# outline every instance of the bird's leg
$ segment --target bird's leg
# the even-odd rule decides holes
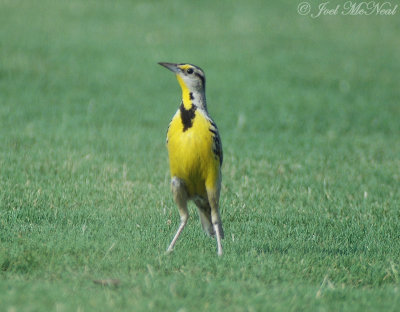
[[[182,180],[174,176],[171,181],[171,189],[173,194],[174,200],[178,207],[181,221],[178,229],[176,233],[167,250],[167,252],[171,252],[173,249],[176,242],[187,222],[189,216],[188,212],[187,205],[188,198],[186,189],[184,184]]]
[[[211,218],[217,242],[217,252],[219,256],[221,256],[223,252],[222,247],[221,240],[224,236],[221,219],[219,211],[219,191],[211,191],[207,190],[207,193],[209,202],[211,209]]]
[[[175,244],[176,242],[187,222],[187,220],[183,220],[182,216],[181,218],[181,222],[179,227],[176,233],[167,250],[167,253],[172,252]]]
[[[216,234],[217,244],[217,252],[218,256],[222,256],[223,253],[221,241],[221,237],[219,229],[219,226],[221,225],[213,223],[215,224],[212,225],[214,226],[214,230]]]

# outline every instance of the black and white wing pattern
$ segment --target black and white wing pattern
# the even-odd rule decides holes
[[[218,157],[221,166],[223,162],[223,155],[222,144],[217,126],[213,120],[209,117],[208,118],[210,122],[210,126],[209,130],[212,134],[213,142],[213,152],[216,157]]]

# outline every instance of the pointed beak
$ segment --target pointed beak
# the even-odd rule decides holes
[[[165,67],[175,73],[181,72],[179,71],[181,70],[178,66],[178,64],[172,63],[162,62],[157,63]]]

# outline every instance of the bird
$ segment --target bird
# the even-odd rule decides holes
[[[171,190],[180,215],[180,225],[168,248],[167,253],[172,252],[177,241],[189,218],[188,201],[192,200],[196,205],[203,230],[211,237],[216,237],[217,247],[217,253],[220,257],[223,253],[221,241],[224,237],[224,234],[219,207],[219,202],[222,178],[221,169],[223,158],[222,142],[217,126],[209,114],[207,108],[205,89],[205,73],[200,67],[187,63],[178,63],[158,62],[175,74],[182,91],[182,99],[179,107],[168,126],[167,135],[167,146],[171,179]]]

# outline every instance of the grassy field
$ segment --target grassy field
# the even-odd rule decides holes
[[[298,2],[281,1],[274,4],[262,1],[231,2],[147,1],[0,1],[0,311],[9,311],[397,311],[400,305],[400,11],[393,16],[302,16],[297,13]],[[166,128],[180,101],[179,86],[171,73],[156,64],[160,61],[193,63],[206,70],[209,111],[220,128],[224,150],[223,185],[221,198],[222,216],[226,233],[223,258],[216,257],[215,242],[203,234],[195,209],[190,206],[191,218],[172,255],[164,253],[180,221],[169,188],[169,177],[165,137]],[[115,280],[118,285],[100,285],[94,280]],[[313,11],[319,2],[311,1]]]

